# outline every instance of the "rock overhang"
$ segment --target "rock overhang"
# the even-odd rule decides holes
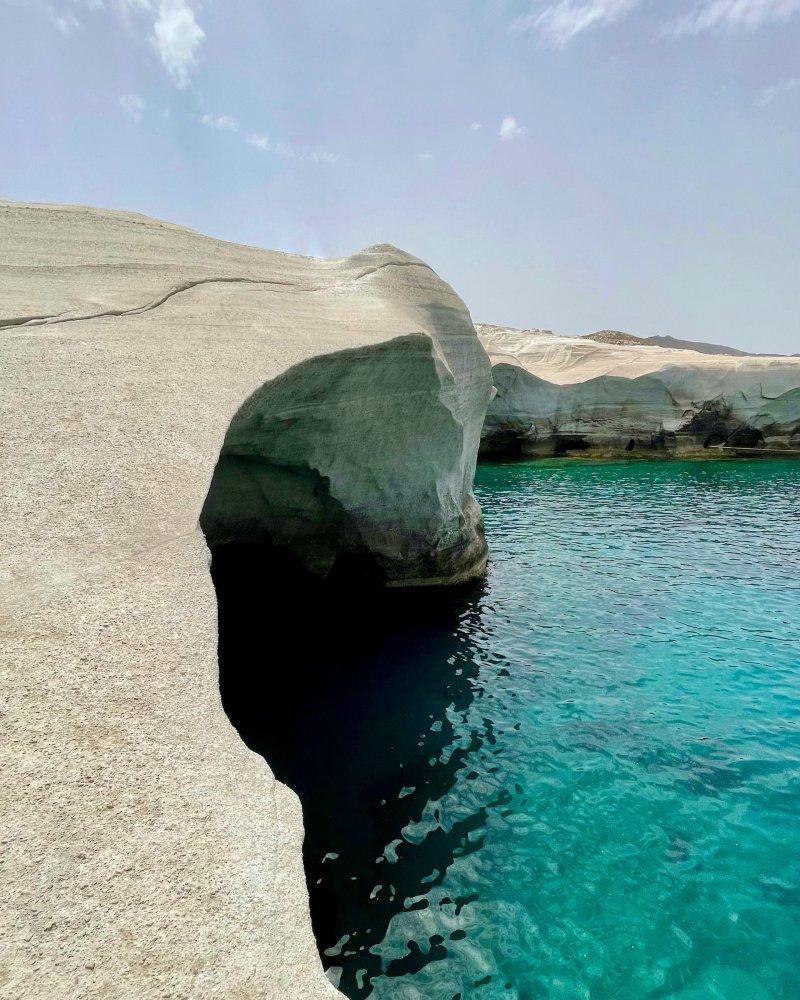
[[[271,433],[267,458],[280,464],[279,428],[295,431],[291,460],[316,475],[383,562],[388,583],[452,582],[481,572],[486,553],[471,484],[484,410],[491,391],[490,367],[462,302],[424,263],[389,246],[370,248],[342,261],[321,261],[227,244],[142,216],[76,207],[3,203],[0,208],[0,318],[11,320],[1,332],[7,552],[2,598],[8,634],[7,696],[13,729],[10,786],[16,801],[3,804],[15,865],[8,887],[10,980],[20,997],[94,996],[115,984],[116,995],[150,999],[170,988],[175,996],[329,996],[313,947],[299,849],[302,827],[295,799],[241,743],[221,709],[216,673],[215,602],[199,518],[218,461],[245,401],[259,399]],[[414,381],[412,406],[368,398],[369,368],[382,357],[387,378],[404,370]],[[340,414],[333,420],[315,387],[325,372],[336,375]],[[294,391],[307,405],[299,425],[278,398],[299,372]],[[351,470],[371,455],[370,488],[360,506]],[[43,898],[58,916],[53,928],[39,917]],[[344,433],[349,451],[345,463],[335,440]],[[394,436],[386,421],[405,420]]]

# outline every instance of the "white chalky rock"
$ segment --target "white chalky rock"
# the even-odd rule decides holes
[[[481,446],[485,453],[559,454],[577,449],[604,453],[642,451],[649,453],[708,454],[712,446],[745,454],[800,451],[800,357],[732,356],[653,346],[606,344],[583,338],[569,338],[524,331],[477,328],[492,362],[496,394],[489,407]]]
[[[315,260],[228,244],[143,216],[76,207],[1,203],[0,208],[0,281],[3,535],[2,590],[7,725],[2,824],[5,856],[1,991],[20,1000],[111,997],[294,1000],[335,995],[319,964],[311,931],[301,855],[302,824],[298,801],[242,743],[221,709],[216,658],[216,605],[199,514],[212,542],[264,538],[286,545],[317,574],[327,574],[342,554],[368,561],[387,583],[453,582],[481,573],[487,555],[471,486],[480,432],[491,389],[490,368],[462,301],[425,264],[389,246],[375,247],[344,260]]]

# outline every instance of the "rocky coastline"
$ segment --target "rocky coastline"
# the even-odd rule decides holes
[[[659,346],[619,335],[584,338],[561,337],[542,331],[478,326],[480,339],[491,358],[495,391],[482,432],[481,453],[482,457],[547,457],[577,455],[589,457],[702,457],[800,455],[800,358],[719,353]]]
[[[471,489],[479,450],[484,456],[800,454],[800,359],[717,355],[647,344],[558,337],[546,331],[474,326],[461,298],[422,261],[389,245],[374,246],[343,260],[320,260],[233,245],[145,216],[83,207],[0,202],[0,399],[4,423],[3,474],[5,549],[0,588],[9,762],[1,806],[8,864],[2,950],[3,990],[16,998],[316,998],[338,996],[322,972],[311,928],[301,853],[303,826],[298,799],[241,740],[223,710],[219,691],[217,605],[209,571],[210,550],[253,542],[286,553],[303,572],[335,583],[355,576],[385,587],[444,586],[480,578],[488,560],[481,515]]]

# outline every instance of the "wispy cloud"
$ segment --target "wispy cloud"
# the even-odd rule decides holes
[[[199,120],[203,125],[220,130],[225,130],[234,132],[238,132],[238,125],[235,119],[226,115],[214,116],[207,113],[201,116]]]
[[[473,121],[470,126],[470,131],[476,131],[482,129],[483,126],[481,122]]]
[[[696,34],[715,29],[752,31],[768,23],[779,23],[787,21],[800,10],[800,0],[702,0],[694,9],[666,25],[663,33],[672,37],[679,37]]]
[[[283,141],[273,142],[268,136],[257,133],[252,133],[244,141],[262,152],[275,154],[284,158],[302,161],[335,163],[340,159],[339,155],[325,150],[297,148],[290,143]]]
[[[662,25],[657,34],[662,37],[676,38],[698,34],[710,30],[754,30],[765,24],[786,22],[800,11],[800,0],[696,0],[690,9]],[[559,0],[553,4],[542,0],[534,0],[531,11],[515,20],[513,30],[537,35],[556,47],[564,47],[577,35],[590,28],[615,23],[641,5],[644,0]]]
[[[80,7],[87,14],[100,11],[115,11],[128,22],[133,23],[134,15],[153,19],[150,41],[162,64],[180,89],[188,87],[191,72],[197,61],[197,51],[205,35],[196,20],[194,6],[196,0],[81,0]],[[62,34],[68,35],[82,26],[69,4],[64,0],[54,0],[45,9],[52,22]]]
[[[152,42],[164,66],[179,88],[184,89],[188,86],[190,72],[197,60],[196,51],[204,37],[204,32],[196,22],[193,8],[184,0],[159,0],[156,18],[153,29]]]
[[[340,155],[329,151],[319,150],[312,150],[298,155],[300,159],[310,160],[312,162],[335,163],[340,160]]]
[[[260,150],[266,152],[272,151],[272,144],[270,140],[267,136],[255,133],[247,137],[246,142]]]
[[[423,152],[415,154],[416,159],[422,161],[429,161],[434,159],[434,154],[427,152]]]
[[[525,133],[525,128],[517,123],[516,117],[508,116],[502,119],[498,133],[501,139],[506,141],[510,141]]]
[[[143,99],[137,95],[133,94],[128,94],[120,97],[118,103],[121,108],[133,121],[137,122],[141,121],[142,115],[146,105]]]
[[[766,105],[770,103],[776,98],[799,87],[800,87],[800,77],[792,77],[777,83],[764,89],[759,96],[759,103]]]
[[[71,34],[76,30],[82,27],[81,22],[68,10],[61,11],[48,4],[46,10],[51,21],[60,33],[66,36]]]
[[[517,19],[513,30],[538,34],[556,47],[563,47],[573,38],[583,31],[594,26],[613,23],[638,6],[640,0],[560,0],[560,2],[543,6],[537,2],[529,13]]]

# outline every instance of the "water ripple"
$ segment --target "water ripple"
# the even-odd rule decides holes
[[[362,653],[372,693],[355,700],[328,692],[306,717],[346,758],[321,778],[345,788],[338,800],[297,772],[285,776],[303,797],[307,829],[306,861],[316,933],[331,976],[350,996],[418,1000],[537,998],[728,1000],[800,998],[800,462],[754,463],[541,463],[482,466],[477,486],[493,558],[486,587],[415,633],[413,644],[390,614],[389,637]]]

